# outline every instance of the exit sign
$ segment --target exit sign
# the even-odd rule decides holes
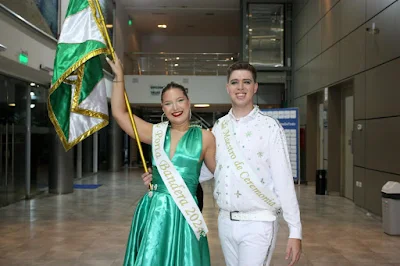
[[[27,65],[28,63],[28,54],[26,53],[20,53],[19,56],[19,62],[22,64]]]

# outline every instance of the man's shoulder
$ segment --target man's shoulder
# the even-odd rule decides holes
[[[218,128],[222,122],[228,119],[229,119],[228,115],[226,115],[216,120],[214,124],[213,129],[214,131],[214,128]]]
[[[260,110],[258,112],[259,119],[260,118],[264,125],[270,126],[273,127],[279,127],[280,125],[279,121],[271,116],[267,114],[267,113]]]
[[[217,124],[222,123],[220,122],[227,120],[225,119],[229,119],[229,114],[227,114],[223,116],[216,120],[215,124]]]

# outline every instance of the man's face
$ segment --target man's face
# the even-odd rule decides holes
[[[236,70],[231,73],[229,80],[227,86],[226,84],[227,91],[230,96],[232,103],[233,107],[248,107],[253,106],[253,95],[257,92],[258,84],[254,80],[251,72],[247,70]]]

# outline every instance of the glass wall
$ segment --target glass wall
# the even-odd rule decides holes
[[[51,137],[50,132],[53,128],[48,116],[47,108],[48,88],[41,85],[31,83],[30,86],[30,94],[31,102],[30,106],[31,110],[31,194],[35,194],[47,189],[48,185],[49,166],[49,162],[51,147]]]
[[[114,14],[114,6],[113,1],[105,0],[99,0],[99,1],[102,11],[107,29],[109,35],[112,43],[113,40],[113,34]]]
[[[33,195],[39,193],[47,187],[48,181],[48,165],[50,136],[49,133],[49,123],[47,115],[46,100],[48,91],[45,87],[32,83],[5,76],[0,74],[0,206],[6,205],[22,199],[29,195]],[[26,154],[29,143],[27,132],[28,125],[31,125],[31,143],[30,166]],[[26,170],[30,167],[30,173]]]
[[[111,43],[114,47],[113,37],[114,31],[114,20],[115,8],[114,1],[104,0],[99,0],[99,2],[101,7],[105,22],[108,34],[110,38]],[[112,70],[108,63],[106,62],[105,57],[101,57],[103,69],[112,74]]]
[[[1,115],[0,132],[0,206],[2,206],[21,199],[25,196],[25,177],[26,165],[25,161],[26,155],[25,147],[26,137],[26,113],[28,88],[27,83],[8,78],[4,76],[0,75],[0,111]]]
[[[34,1],[41,14],[43,18],[46,22],[49,28],[52,33],[52,35],[56,37],[58,34],[59,17],[58,15],[59,9],[58,4],[59,6],[59,0],[36,0]]]
[[[50,35],[57,38],[59,31],[59,0],[0,0],[0,4],[2,4],[41,30]]]
[[[60,23],[60,17],[59,12],[60,0],[0,0],[0,4],[2,4],[9,9],[19,15],[26,20],[44,32],[58,39],[59,34],[61,30],[59,23]],[[113,30],[112,26],[114,21],[114,6],[113,1],[107,0],[99,0],[105,20],[105,24],[109,25],[108,30],[109,36],[111,36],[111,40],[112,42]]]
[[[249,20],[248,31],[249,41],[249,55],[250,63],[256,66],[279,67],[285,66],[284,65],[284,5],[283,4],[249,4]]]

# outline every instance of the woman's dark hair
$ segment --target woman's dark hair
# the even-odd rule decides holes
[[[163,100],[163,96],[165,92],[169,90],[174,88],[179,89],[181,90],[186,98],[189,99],[187,92],[184,86],[183,86],[179,84],[174,82],[170,82],[170,83],[166,85],[163,89],[161,93],[161,103]]]

